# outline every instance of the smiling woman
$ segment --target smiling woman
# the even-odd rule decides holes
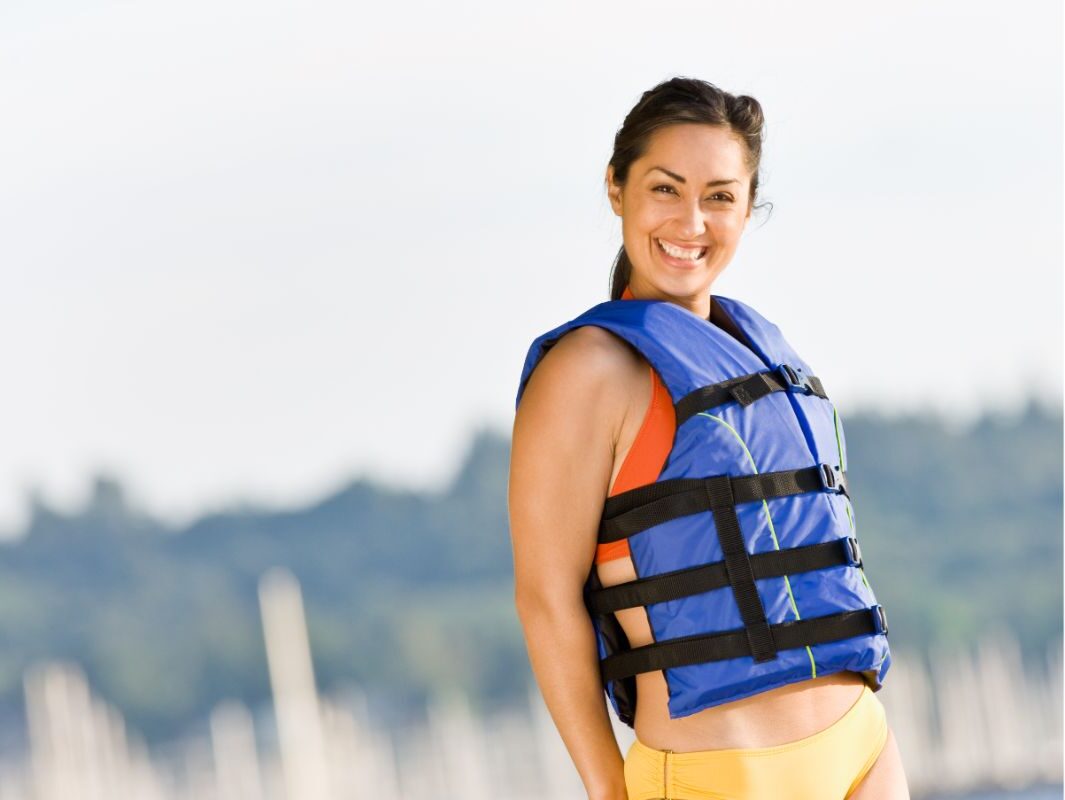
[[[732,260],[756,200],[763,120],[758,102],[689,78],[674,78],[645,93],[618,132],[606,175],[607,196],[622,225],[623,244],[614,265],[610,299],[538,337],[529,348],[518,391],[508,498],[515,567],[515,595],[534,673],[590,798],[617,800],[752,798],[827,800],[909,797],[901,761],[882,705],[875,696],[891,664],[885,614],[865,576],[845,480],[846,450],[841,422],[819,379],[772,322],[741,301],[710,293],[712,284]],[[635,729],[636,740],[624,758],[617,748],[602,690],[620,719]]]
[[[753,198],[749,190],[750,177],[745,143],[730,128],[694,123],[676,124],[657,130],[648,152],[628,166],[627,175],[617,175],[613,162],[607,169],[608,196],[615,213],[622,217],[623,246],[621,257],[628,267],[630,284],[635,295],[646,296],[651,290],[677,297],[686,297],[693,311],[707,288],[731,261],[751,213]],[[631,258],[642,261],[645,268],[632,275]]]

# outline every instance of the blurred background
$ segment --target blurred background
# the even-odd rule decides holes
[[[583,798],[580,784],[534,686],[513,604],[505,489],[515,392],[526,350],[534,337],[605,298],[621,231],[603,193],[614,133],[643,90],[679,74],[757,97],[768,116],[761,188],[766,202],[714,292],[744,300],[775,322],[824,381],[848,432],[848,470],[868,578],[888,613],[894,662],[882,691],[916,797],[1062,797],[1063,10],[1060,3],[895,2],[885,9],[842,2],[487,3],[366,5],[324,1],[7,2],[0,6],[0,328],[6,384],[0,443],[0,799],[170,798]]]

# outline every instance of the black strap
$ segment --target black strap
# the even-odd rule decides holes
[[[839,468],[825,463],[812,467],[751,475],[668,479],[632,489],[607,498],[600,524],[598,540],[601,544],[620,540],[672,519],[709,510],[709,483],[728,479],[734,504],[787,496],[819,490],[846,494],[846,474]]]
[[[627,651],[630,647],[629,641],[620,623],[615,615],[601,615],[595,621],[595,625],[598,630],[606,654]],[[613,692],[619,718],[627,725],[632,726],[635,712],[637,687],[635,676],[630,676],[613,682]],[[602,583],[594,564],[590,569],[585,588],[586,594],[602,589]],[[608,688],[604,683],[604,689]]]
[[[752,655],[751,642],[744,628],[719,633],[684,637],[657,642],[607,656],[599,662],[603,681],[616,680],[645,672]],[[882,606],[876,606],[827,616],[789,621],[768,626],[777,650],[786,650],[863,635],[878,633],[887,634],[887,621]]]
[[[776,658],[776,650],[762,603],[755,584],[753,571],[736,512],[736,502],[733,496],[730,476],[724,475],[706,479],[704,485],[708,503],[714,517],[716,531],[724,557],[729,582],[749,639],[750,649],[757,663]]]
[[[646,606],[723,588],[729,584],[727,569],[724,560],[694,567],[677,570],[606,587],[590,587],[585,596],[585,603],[590,613],[597,615],[610,614],[621,609]],[[755,580],[846,565],[862,567],[861,554],[857,539],[851,536],[822,543],[754,554],[749,557]]]
[[[676,423],[678,427],[688,419],[698,413],[734,400],[746,407],[762,397],[777,391],[795,391],[828,399],[819,377],[802,375],[802,371],[783,363],[779,368],[740,376],[696,389],[681,398],[675,405]]]

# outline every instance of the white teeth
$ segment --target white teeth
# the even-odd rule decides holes
[[[707,248],[692,249],[686,248],[681,248],[656,238],[657,243],[664,252],[672,257],[690,261],[695,261],[703,257]]]

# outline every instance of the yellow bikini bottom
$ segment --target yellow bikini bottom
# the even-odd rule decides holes
[[[628,800],[820,800],[843,800],[851,794],[875,762],[887,741],[888,727],[884,707],[867,683],[854,705],[835,723],[813,735],[781,745],[761,748],[704,750],[679,753],[654,749],[635,739],[626,754],[624,768]]]

